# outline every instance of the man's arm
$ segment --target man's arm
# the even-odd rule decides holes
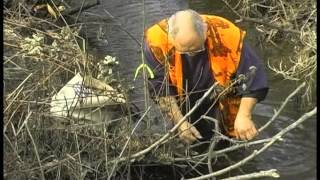
[[[183,117],[183,116],[178,105],[176,100],[174,96],[168,96],[166,97],[158,97],[158,101],[161,111],[166,115],[167,115],[169,120],[173,121],[174,124],[177,124]],[[202,138],[202,137],[196,128],[187,121],[184,121],[179,127],[178,129],[179,133],[179,137],[186,143],[190,144],[196,140],[198,138]]]
[[[248,97],[242,97],[241,100],[239,109],[236,117],[234,126],[235,132],[237,138],[243,140],[250,140],[254,138],[257,134],[257,131],[255,126],[252,120],[252,112],[257,102],[257,100],[256,98]]]
[[[257,67],[256,73],[251,84],[246,84],[246,86],[239,86],[238,92],[242,96],[239,109],[235,121],[234,127],[237,138],[244,140],[249,140],[253,138],[257,135],[257,131],[252,119],[252,112],[254,108],[256,103],[262,101],[266,96],[268,92],[267,78],[266,73],[264,69],[262,61],[257,55],[249,46],[246,42],[244,42],[242,50],[241,58],[239,66],[236,74],[246,74],[251,65]],[[244,89],[240,87],[248,87]]]
[[[156,60],[149,47],[145,41],[144,46],[144,53],[146,62],[153,71],[155,76],[155,79],[149,79],[149,83],[150,83],[149,87],[150,95],[156,98],[154,98],[159,104],[161,110],[163,114],[167,116],[166,120],[171,120],[176,125],[183,117],[177,102],[174,96],[177,94],[174,87],[169,85],[169,90],[167,91],[163,88],[162,84],[165,79],[165,74],[163,66]],[[179,133],[179,137],[185,142],[189,144],[193,142],[198,138],[202,138],[200,134],[195,127],[191,125],[188,121],[184,121],[178,128]]]

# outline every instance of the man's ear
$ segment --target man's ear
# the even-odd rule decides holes
[[[172,43],[173,45],[174,41],[174,40],[170,34],[168,32],[168,41]]]

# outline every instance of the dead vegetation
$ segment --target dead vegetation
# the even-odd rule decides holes
[[[288,0],[243,0],[236,3],[226,0],[222,0],[238,17],[239,21],[245,21],[255,23],[256,28],[260,33],[264,44],[269,44],[278,49],[286,49],[291,53],[274,61],[273,59],[268,59],[268,66],[272,71],[286,79],[294,81],[298,83],[306,82],[307,86],[302,94],[303,104],[306,105],[312,106],[312,102],[315,102],[316,96],[315,89],[316,85],[316,71],[317,63],[316,59],[317,51],[316,43],[317,35],[316,37],[317,14],[316,1],[312,0],[303,1],[295,0],[294,1]]]
[[[118,157],[125,157],[146,147],[161,135],[157,134],[149,135],[142,133],[136,134],[132,129],[136,123],[141,126],[144,112],[131,112],[130,104],[116,104],[107,107],[111,117],[106,121],[91,121],[69,117],[62,118],[53,116],[50,112],[51,97],[57,93],[67,82],[79,72],[85,76],[93,76],[111,85],[120,93],[126,93],[112,71],[112,67],[118,62],[109,57],[99,60],[86,53],[85,41],[78,34],[81,27],[71,27],[67,24],[58,27],[54,22],[55,18],[51,16],[47,18],[38,18],[30,15],[24,3],[20,3],[15,7],[5,10],[4,27],[4,81],[5,85],[4,102],[4,155],[5,159],[4,168],[4,176],[8,179],[50,179],[54,178],[69,179],[100,178],[117,174],[118,170],[125,162],[115,162]],[[161,159],[168,159],[168,147],[164,146],[153,155]]]

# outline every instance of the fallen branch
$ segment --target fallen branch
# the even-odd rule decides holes
[[[136,129],[140,123],[142,121],[149,111],[151,107],[149,107],[138,121],[135,126],[131,132],[131,133],[122,150],[119,156],[119,160],[120,159],[124,152],[131,139],[131,138],[134,133]],[[116,161],[113,166],[110,174],[108,177],[108,180],[110,180],[111,177],[112,179],[112,176],[117,165],[119,161]]]
[[[290,125],[284,129],[279,132],[279,133],[272,137],[272,140],[261,148],[260,150],[255,150],[252,154],[235,164],[223,169],[213,173],[198,177],[189,179],[190,180],[197,180],[208,179],[208,178],[220,175],[230,171],[243,165],[258,155],[263,152],[282,137],[285,134],[291,130],[295,128],[302,123],[307,119],[311,117],[316,114],[317,108],[316,106],[313,110],[307,113],[306,113],[295,122]]]
[[[218,143],[220,139],[215,137],[214,135],[213,137],[210,144],[209,149],[207,154],[208,154],[207,162],[209,173],[213,173],[212,165],[211,161],[213,157],[216,157],[216,151],[214,149],[217,143]],[[215,125],[215,130],[216,132],[220,132],[219,123],[219,121],[218,120],[211,117],[205,116],[202,117],[205,119],[207,119],[213,121]]]
[[[276,178],[280,177],[280,176],[277,171],[276,169],[272,169],[267,171],[262,171],[254,173],[252,173],[244,175],[237,176],[223,179],[221,180],[236,180],[249,179],[265,177],[271,177]]]
[[[217,156],[221,154],[222,154],[239,149],[244,147],[248,147],[252,145],[262,144],[268,142],[269,142],[273,139],[271,138],[267,138],[269,139],[264,139],[251,142],[239,144],[236,144],[227,148],[220,150],[216,151],[215,154]],[[175,162],[180,161],[184,161],[197,158],[202,158],[209,155],[207,154],[209,153],[204,153],[206,154],[203,154],[191,157],[185,158],[174,158],[174,160]]]

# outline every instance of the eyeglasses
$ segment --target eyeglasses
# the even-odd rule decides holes
[[[185,54],[189,56],[195,55],[206,50],[207,49],[203,46],[202,48],[197,50],[191,51],[179,51],[175,50],[180,54]]]

